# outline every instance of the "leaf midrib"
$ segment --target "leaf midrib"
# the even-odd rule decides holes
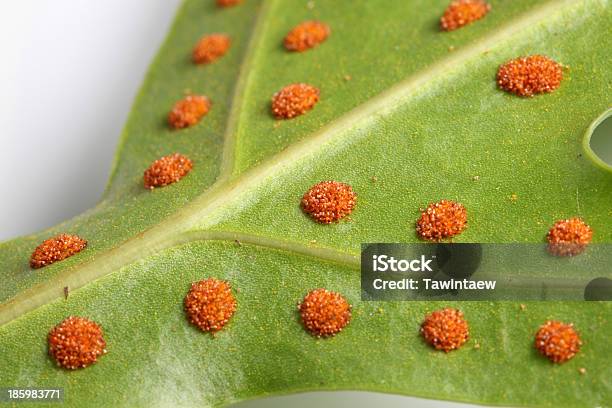
[[[241,113],[241,104],[248,84],[249,68],[254,62],[257,52],[249,49],[255,48],[263,30],[266,13],[274,0],[269,0],[262,5],[253,27],[249,48],[245,53],[234,93],[226,130],[220,175],[213,185],[194,200],[161,223],[88,261],[61,272],[48,281],[24,290],[0,306],[0,326],[64,295],[63,287],[67,285],[74,290],[137,261],[169,248],[197,240],[239,240],[261,246],[291,251],[351,266],[358,262],[356,253],[344,252],[322,247],[310,247],[302,244],[254,235],[223,231],[201,231],[214,224],[221,215],[224,207],[272,177],[286,172],[304,158],[341,145],[358,141],[359,137],[348,138],[350,129],[370,127],[376,119],[389,115],[405,106],[408,101],[417,97],[434,84],[450,80],[459,70],[462,64],[499,45],[506,39],[543,20],[558,14],[567,7],[582,4],[573,0],[550,1],[521,15],[500,28],[496,33],[485,37],[439,61],[426,69],[416,73],[348,112],[312,134],[236,178],[231,179],[234,167],[235,136]],[[358,136],[365,137],[366,132],[358,132]]]

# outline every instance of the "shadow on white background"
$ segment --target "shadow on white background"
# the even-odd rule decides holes
[[[4,3],[0,19],[0,47],[2,58],[0,66],[0,142],[0,241],[46,228],[78,214],[96,204],[102,194],[109,174],[115,147],[132,103],[148,66],[166,34],[179,0],[106,0],[102,2],[79,0],[21,0]],[[371,393],[336,392],[332,393],[312,393],[239,403],[239,408],[288,407],[406,407],[467,407],[472,405],[458,404]]]
[[[78,0],[20,0],[4,3],[0,15],[0,89],[2,96],[0,100],[1,157],[0,164],[2,204],[0,215],[0,241],[45,228],[73,216],[94,205],[102,194],[110,168],[115,147],[136,91],[150,62],[166,33],[179,0],[106,0],[102,2]]]

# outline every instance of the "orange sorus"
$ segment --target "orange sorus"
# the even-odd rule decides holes
[[[446,238],[450,238],[461,233],[467,226],[467,213],[465,208],[462,204],[449,200],[442,200],[436,203],[431,203],[422,213],[416,224],[416,230],[419,236],[423,239],[434,241],[438,241]]]
[[[184,307],[190,322],[198,327],[203,331],[214,333],[222,329],[227,323],[234,313],[236,309],[237,302],[232,293],[231,287],[228,282],[212,278],[211,278],[192,283],[190,290],[184,299]]]
[[[83,250],[87,245],[87,241],[76,235],[62,234],[46,240],[35,249],[30,258],[30,266],[33,268],[40,268],[65,259]]]
[[[156,187],[162,187],[177,182],[190,172],[193,166],[191,160],[182,154],[174,153],[174,154],[162,157],[152,163],[150,167],[144,172],[144,186],[148,189],[153,189]]]
[[[563,78],[562,66],[555,61],[545,56],[539,55],[533,55],[531,56],[521,57],[508,61],[499,67],[497,75],[497,84],[503,90],[524,97],[529,97],[535,94],[546,93],[552,92],[558,88]]]
[[[347,326],[351,318],[351,306],[341,294],[321,288],[313,290],[306,295],[301,303],[298,307],[304,326],[308,332],[317,337],[325,337],[334,336]]]
[[[356,194],[350,185],[335,181],[323,181],[312,186],[303,196],[301,202],[302,209],[316,221],[320,223],[327,224],[337,221],[351,213],[356,203]]]
[[[572,324],[568,324],[558,321],[551,320],[541,326],[535,336],[535,347],[540,353],[554,363],[564,363],[573,357],[579,350],[582,343],[577,333]]]
[[[96,362],[98,358],[107,352],[106,345],[101,327],[97,323],[82,317],[70,316],[64,320],[50,331],[48,335],[48,345],[49,353],[55,360],[57,364],[67,369],[72,369],[84,368]]]
[[[421,334],[428,343],[437,349],[447,352],[461,347],[467,340],[469,336],[469,329],[467,321],[465,320],[461,311],[451,308],[446,308],[441,310],[435,311],[426,317],[421,326]]]
[[[455,0],[450,3],[440,20],[440,26],[443,31],[452,31],[462,27],[482,18],[490,11],[491,7],[487,2],[480,0]]]
[[[306,21],[301,23],[295,27],[288,33],[284,39],[284,45],[287,50],[301,52],[317,46],[326,40],[330,33],[330,30],[329,26],[318,21]]]
[[[237,5],[243,1],[241,0],[216,0],[216,4],[220,7],[229,7]]]
[[[557,221],[549,231],[547,235],[548,249],[551,254],[558,256],[574,256],[583,252],[592,239],[593,231],[581,218],[576,217]]]
[[[275,117],[279,119],[289,119],[303,114],[313,108],[318,101],[320,92],[317,88],[307,84],[301,83],[297,83],[283,87],[280,91],[273,95],[272,102],[272,111]]]
[[[194,95],[190,95],[176,102],[168,116],[168,122],[170,126],[175,129],[180,129],[195,125],[207,114],[210,108],[210,101],[206,96]]]
[[[213,62],[223,56],[228,50],[231,44],[231,40],[230,37],[224,34],[211,34],[203,37],[199,40],[193,50],[192,55],[193,62],[197,64],[207,64]]]

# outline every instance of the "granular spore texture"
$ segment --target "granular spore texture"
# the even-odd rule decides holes
[[[352,213],[356,203],[357,197],[351,186],[342,182],[332,181],[323,181],[312,186],[302,197],[301,204],[303,211],[316,221],[323,224],[328,224],[336,222]]]
[[[290,119],[303,114],[312,109],[319,99],[320,91],[316,87],[302,83],[295,83],[285,87],[273,95],[271,107],[273,115],[278,119]]]
[[[559,88],[561,82],[563,78],[563,71],[561,65],[548,57],[541,55],[531,55],[533,56],[522,57],[510,60],[499,67],[497,75],[497,80],[498,86],[503,90],[524,97],[530,97],[536,94],[549,93]]]
[[[60,261],[72,256],[86,248],[88,242],[76,235],[66,234],[60,234],[52,238],[46,240],[37,247],[33,252],[30,259],[30,266],[35,269],[44,267],[58,261]]]
[[[70,316],[52,329],[48,335],[48,352],[61,367],[72,370],[87,367],[96,362],[98,358],[107,352],[106,348],[106,344],[101,327],[96,323],[86,318],[74,316]]]
[[[557,221],[549,231],[547,235],[548,249],[550,253],[556,256],[574,256],[583,252],[592,240],[593,232],[590,226],[585,223],[581,218],[577,217]]]
[[[448,352],[459,348],[468,340],[469,334],[469,329],[467,321],[465,320],[462,312],[453,308],[446,308],[441,310],[435,311],[426,317],[421,326],[421,333],[425,340],[436,349]]]
[[[345,298],[339,293],[322,288],[310,291],[304,298],[298,309],[305,329],[313,335],[317,337],[326,337],[333,336],[339,333],[349,324],[351,317],[351,306]]]
[[[439,241],[443,239],[451,238],[463,232],[467,226],[467,212],[465,208],[462,204],[453,201],[444,199],[436,203],[432,203],[421,213],[421,217],[417,220],[416,227],[417,234],[423,239],[433,241]]]
[[[574,357],[579,351],[582,343],[578,334],[572,324],[568,324],[558,321],[550,320],[543,324],[539,329],[535,337],[535,347],[540,353],[554,363],[563,363]]]
[[[151,190],[157,187],[162,187],[179,181],[189,173],[193,167],[191,160],[187,157],[179,153],[175,153],[170,155],[162,157],[152,163],[150,167],[144,172],[144,187]]]
[[[191,287],[184,300],[184,307],[190,322],[205,332],[216,333],[225,326],[236,311],[237,303],[229,283],[225,281],[213,278],[210,278],[192,283]]]

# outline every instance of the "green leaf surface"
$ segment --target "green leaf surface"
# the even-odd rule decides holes
[[[451,33],[440,32],[437,23],[447,1],[245,1],[238,7],[219,9],[212,1],[186,0],[142,87],[127,124],[105,196],[97,207],[52,229],[0,244],[0,386],[65,387],[67,406],[167,406],[222,405],[249,398],[307,390],[361,389],[490,404],[541,406],[610,406],[612,370],[609,365],[610,305],[596,302],[528,303],[524,311],[513,302],[362,302],[359,298],[358,256],[361,242],[417,242],[413,224],[423,206],[443,198],[461,201],[468,209],[469,227],[456,242],[541,242],[554,220],[578,215],[594,229],[594,242],[612,242],[612,173],[582,149],[590,124],[611,106],[612,62],[612,8],[607,0],[491,1],[492,11],[482,20]],[[109,353],[93,366],[73,373],[57,368],[46,354],[46,332],[71,313],[98,321],[105,330]],[[187,324],[181,304],[190,282],[211,276],[230,280],[237,293],[238,311],[228,326],[213,339]],[[508,59],[534,53],[542,53],[566,65],[562,87],[550,94],[525,99],[503,93],[495,85],[496,68]],[[301,329],[295,307],[309,289],[322,286],[344,293],[353,305],[353,320],[346,330],[332,339],[316,340]],[[350,220],[331,225],[317,225],[299,210],[299,198],[313,184],[326,178],[348,182],[358,194],[358,204]],[[432,351],[417,335],[423,315],[445,305],[461,307],[470,323],[471,339],[462,349],[448,354]],[[549,317],[575,323],[585,344],[572,361],[556,367],[536,354],[532,345],[534,331]],[[277,122],[268,111],[272,93],[291,82],[307,82],[321,88],[321,100],[310,113],[289,121]],[[87,251],[38,271],[28,268],[29,255],[39,242],[59,232],[75,233],[89,240]],[[194,170],[178,184],[151,191],[142,188],[142,172],[155,158],[177,151],[194,159]],[[208,95],[213,108],[200,124],[184,131],[170,131],[164,122],[169,108],[188,91]],[[331,25],[332,35],[323,45],[304,53],[287,53],[281,46],[284,33],[304,19],[319,19]],[[203,33],[225,32],[232,36],[232,48],[223,59],[205,67],[190,63],[190,49]],[[63,300],[63,287],[71,287],[70,298]]]

